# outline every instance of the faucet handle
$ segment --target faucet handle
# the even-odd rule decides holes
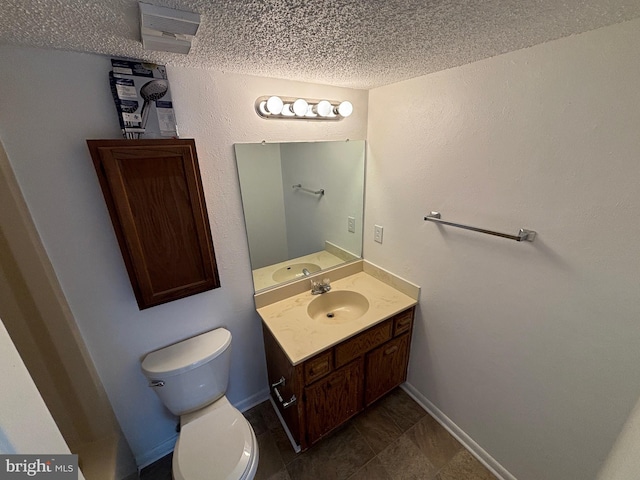
[[[328,292],[331,288],[330,283],[330,278],[325,278],[320,282],[310,278],[310,280],[312,287],[311,293],[314,295]]]

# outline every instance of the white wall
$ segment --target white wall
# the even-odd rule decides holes
[[[638,454],[638,448],[640,445],[640,402],[639,400],[626,422],[623,428],[597,477],[598,480],[637,480],[640,469],[640,457]]]
[[[283,195],[282,166],[279,144],[235,144],[236,159],[241,186],[242,201],[252,270],[285,261],[289,258],[288,253],[286,221]]]
[[[418,394],[442,412],[519,480],[594,479],[640,394],[640,327],[640,256],[638,252],[640,197],[640,20],[635,20],[370,91],[365,238],[365,258],[421,285],[422,291],[410,361],[409,381]],[[446,219],[515,234],[521,226],[538,231],[535,243],[520,243],[422,221],[431,210],[439,210]],[[373,223],[384,225],[384,244],[373,243]]]
[[[312,142],[297,142],[277,144],[235,144],[235,150],[238,157],[238,167],[242,188],[242,200],[248,233],[252,267],[256,269],[323,250],[326,240],[360,257],[362,247],[363,205],[365,150],[364,140],[353,140],[348,141]],[[324,189],[326,194],[321,196],[291,188],[296,184],[301,184],[306,188],[315,190]],[[355,217],[355,232],[348,232],[348,216]]]
[[[0,454],[67,454],[71,453],[28,372],[0,319],[0,384],[4,386],[3,393],[0,397]],[[84,475],[80,471],[77,478],[84,480]]]
[[[295,258],[315,252],[324,250],[326,240],[360,257],[362,248],[364,169],[364,140],[353,139],[348,142],[337,142],[306,144],[292,143],[281,146],[282,170],[289,258]],[[325,189],[325,195],[321,196],[291,188],[295,184],[300,184],[312,190]],[[355,217],[356,232],[348,232],[348,216]]]
[[[148,387],[138,365],[146,352],[218,326],[227,326],[234,336],[229,399],[243,409],[266,396],[266,376],[260,321],[253,307],[253,289],[233,147],[236,142],[337,140],[366,137],[368,92],[185,68],[167,68],[181,137],[195,138],[222,287],[217,289],[139,312],[137,307],[84,139],[93,138],[116,138],[120,135],[106,75],[111,66],[107,57],[47,50],[0,46],[0,98],[4,99],[0,115],[0,136],[37,228],[124,433],[140,466],[167,452],[175,435],[175,421]],[[342,122],[283,122],[261,120],[253,110],[256,97],[269,94],[347,99],[354,104],[355,114]]]
[[[11,338],[71,451],[78,454],[84,473],[94,480],[123,478],[136,470],[133,456],[117,422],[109,401],[70,310],[22,195],[3,147],[0,141],[0,256],[0,315]]]

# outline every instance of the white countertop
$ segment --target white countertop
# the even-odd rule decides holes
[[[310,289],[304,292],[256,309],[264,322],[289,358],[292,364],[295,365],[388,318],[417,304],[417,300],[407,295],[361,270],[354,274],[331,282],[331,291],[348,290],[360,293],[368,299],[370,308],[359,318],[339,324],[332,324],[314,320],[307,314],[307,305],[318,296],[311,294]]]
[[[344,263],[345,260],[325,250],[314,253],[268,266],[253,270],[253,275],[254,287],[256,291],[264,289],[283,282],[274,280],[273,276],[275,272],[290,265],[309,263],[317,265],[322,270]],[[287,280],[294,280],[294,277]]]

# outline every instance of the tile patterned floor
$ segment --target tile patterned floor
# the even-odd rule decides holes
[[[260,460],[255,480],[497,480],[494,476],[470,454],[442,427],[402,390],[398,388],[368,408],[329,436],[303,453],[295,454],[269,402],[265,402],[244,413],[252,425],[258,440]],[[171,480],[171,457],[167,456],[142,471],[140,480]]]

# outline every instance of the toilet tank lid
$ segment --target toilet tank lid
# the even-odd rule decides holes
[[[195,336],[152,352],[146,355],[141,364],[143,372],[149,377],[173,376],[199,366],[215,358],[227,349],[231,342],[231,333],[222,327],[214,330]]]

